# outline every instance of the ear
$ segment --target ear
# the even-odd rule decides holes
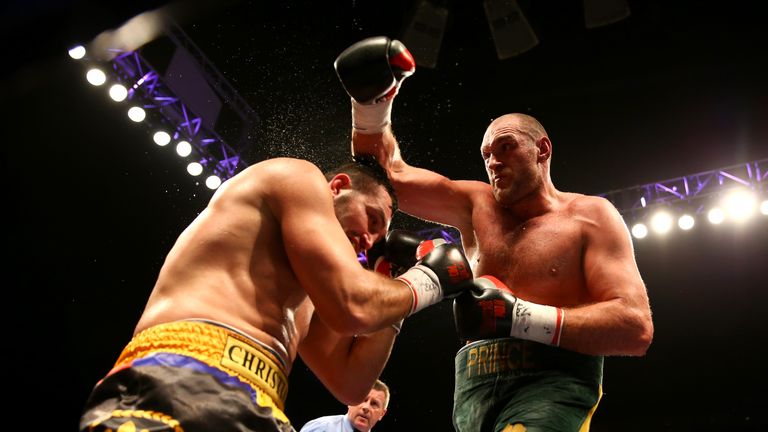
[[[552,151],[552,144],[550,140],[547,136],[543,136],[535,143],[539,151],[538,160],[540,162],[546,161],[551,157]]]
[[[380,417],[380,419],[383,418],[386,413],[387,413],[387,409],[385,408],[384,408]]]
[[[329,185],[334,195],[338,195],[341,190],[345,189],[349,189],[351,186],[351,179],[348,174],[342,173],[338,173],[329,181]]]

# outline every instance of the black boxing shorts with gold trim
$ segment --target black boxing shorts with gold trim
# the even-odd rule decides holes
[[[539,343],[511,338],[480,340],[462,347],[455,357],[455,384],[453,418],[454,426],[457,432],[514,432],[535,431],[582,432],[588,431],[592,416],[602,395],[602,379],[603,357],[585,355]]]
[[[134,430],[187,432],[206,431],[243,431],[295,432],[283,410],[288,388],[287,375],[282,361],[271,349],[232,328],[206,321],[180,321],[154,326],[136,334],[123,351],[114,368],[96,385],[87,402],[80,423],[80,431],[123,431]]]

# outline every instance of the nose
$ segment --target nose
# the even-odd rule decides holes
[[[501,165],[500,161],[495,156],[492,152],[488,158],[488,168],[492,170],[496,169],[500,165]]]
[[[373,239],[370,233],[366,232],[361,235],[360,240],[360,245],[359,245],[361,249],[366,251],[370,249],[373,245]]]

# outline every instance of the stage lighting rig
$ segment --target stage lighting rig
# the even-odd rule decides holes
[[[692,229],[696,225],[698,217],[716,225],[728,222],[743,223],[760,213],[767,214],[762,209],[768,206],[768,158],[750,162],[633,187],[599,194],[613,203],[622,215],[636,238],[642,238],[651,233],[662,235],[669,233],[675,226],[684,231]]]
[[[170,20],[164,20],[158,38],[132,50],[121,48],[127,45],[115,35],[126,35],[126,30],[121,28],[114,32],[105,32],[94,40],[93,46],[98,46],[101,52],[90,55],[88,47],[78,46],[69,49],[69,56],[87,66],[86,80],[94,86],[105,86],[112,101],[126,105],[127,114],[131,121],[146,125],[157,146],[173,148],[179,157],[187,159],[187,172],[196,176],[207,172],[206,186],[214,189],[248,165],[241,156],[249,145],[248,134],[259,124],[258,116],[180,28]],[[137,27],[136,20],[131,20],[132,28]]]

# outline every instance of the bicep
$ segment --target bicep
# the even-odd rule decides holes
[[[367,135],[352,131],[353,155],[373,155],[385,170],[397,194],[400,209],[407,214],[426,220],[452,226],[465,228],[471,226],[472,206],[472,189],[483,183],[476,182],[453,181],[437,172],[409,165],[403,158],[397,141],[391,131],[380,134]]]
[[[587,235],[584,262],[585,276],[590,297],[599,300],[621,300],[630,306],[644,306],[647,302],[647,294],[635,260],[631,239],[627,229],[620,216],[613,207],[607,204],[600,204],[596,218],[596,226],[589,229]]]
[[[471,225],[472,209],[472,197],[476,189],[483,187],[484,183],[473,181],[456,181],[430,170],[404,165],[400,170],[391,174],[392,184],[396,191],[402,211],[413,216],[430,221],[457,227],[464,227]]]

